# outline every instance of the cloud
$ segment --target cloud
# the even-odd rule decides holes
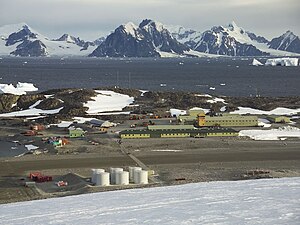
[[[300,35],[300,28],[296,21],[300,20],[299,16],[300,0],[145,0],[141,1],[131,0],[25,0],[1,0],[0,15],[0,25],[22,22],[26,22],[34,28],[51,37],[57,37],[66,32],[89,39],[94,39],[103,34],[108,33],[121,24],[130,21],[138,23],[145,18],[149,18],[157,20],[167,24],[181,25],[202,31],[216,25],[224,25],[234,20],[241,26],[247,29],[269,37],[280,34],[289,29]]]

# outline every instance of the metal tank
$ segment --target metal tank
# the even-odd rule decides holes
[[[125,171],[118,171],[120,172],[116,172],[116,184],[119,185],[128,185],[129,183],[129,172]]]
[[[110,168],[110,178],[111,184],[116,184],[116,173],[118,172],[122,172],[123,170],[123,168]]]
[[[96,176],[96,182],[95,180],[96,186],[109,186],[110,184],[110,174],[107,172],[99,172],[101,173],[97,173]]]
[[[91,181],[92,183],[96,183],[96,174],[98,173],[105,172],[105,170],[103,169],[91,169],[92,174],[91,177]]]

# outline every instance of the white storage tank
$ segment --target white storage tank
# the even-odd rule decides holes
[[[110,168],[110,178],[111,184],[116,184],[116,173],[118,172],[122,172],[123,170],[123,168]]]
[[[138,183],[137,179],[138,177],[138,171],[142,171],[142,168],[140,167],[134,167],[133,174],[133,181],[134,183]]]
[[[118,171],[120,172],[116,172],[116,184],[119,185],[128,185],[129,183],[129,172],[125,171]]]
[[[148,171],[141,170],[137,170],[139,171],[136,171],[135,183],[138,184],[148,184]]]
[[[96,174],[98,173],[105,172],[105,170],[103,169],[91,169],[92,173],[91,177],[91,181],[92,183],[96,183]]]
[[[129,167],[129,181],[133,183],[134,181],[134,172],[135,168],[139,168],[137,167]]]
[[[99,172],[101,173],[97,173],[96,176],[96,182],[95,180],[96,186],[109,186],[110,184],[110,174],[106,172]]]

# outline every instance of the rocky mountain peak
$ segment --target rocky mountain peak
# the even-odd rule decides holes
[[[119,26],[113,33],[109,35],[106,39],[91,55],[101,57],[105,56],[120,57],[157,57],[161,55],[160,52],[165,52],[177,54],[183,54],[185,50],[189,48],[180,43],[174,38],[172,36],[168,30],[160,23],[149,19],[144,19],[137,27],[134,23],[130,22],[124,25]]]
[[[241,28],[234,22],[236,21],[232,21],[232,22],[228,24],[228,29],[232,30],[230,31],[237,30],[241,30]]]
[[[64,34],[59,38],[54,41],[65,41],[71,43],[75,43],[77,38],[75,38],[75,37],[68,34]]]
[[[288,38],[292,40],[293,39],[297,38],[297,36],[291,31],[289,30],[285,32],[282,36],[284,38]]]
[[[155,30],[159,32],[163,32],[161,31],[165,30],[164,25],[162,23],[149,19],[144,19],[139,25],[140,28],[145,30],[149,32],[151,32],[151,30]]]
[[[21,42],[28,39],[33,39],[37,38],[37,34],[32,32],[28,25],[24,24],[17,32],[11,33],[8,37],[6,41],[6,46],[10,46],[13,45],[18,42]]]
[[[123,29],[126,33],[132,35],[130,36],[136,37],[137,29],[138,31],[138,26],[136,26],[133,22],[129,22],[125,24],[120,26],[119,29]]]
[[[289,30],[280,36],[272,39],[268,44],[270,48],[278,50],[287,51],[296,53],[300,53],[300,41],[299,37]]]

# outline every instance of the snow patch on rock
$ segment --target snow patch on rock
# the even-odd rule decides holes
[[[127,95],[122,94],[114,92],[115,91],[99,90],[94,91],[99,94],[96,97],[92,97],[93,100],[88,102],[84,104],[84,107],[88,107],[87,113],[91,115],[93,115],[104,112],[122,111],[122,109],[128,106],[134,102],[134,98]]]

